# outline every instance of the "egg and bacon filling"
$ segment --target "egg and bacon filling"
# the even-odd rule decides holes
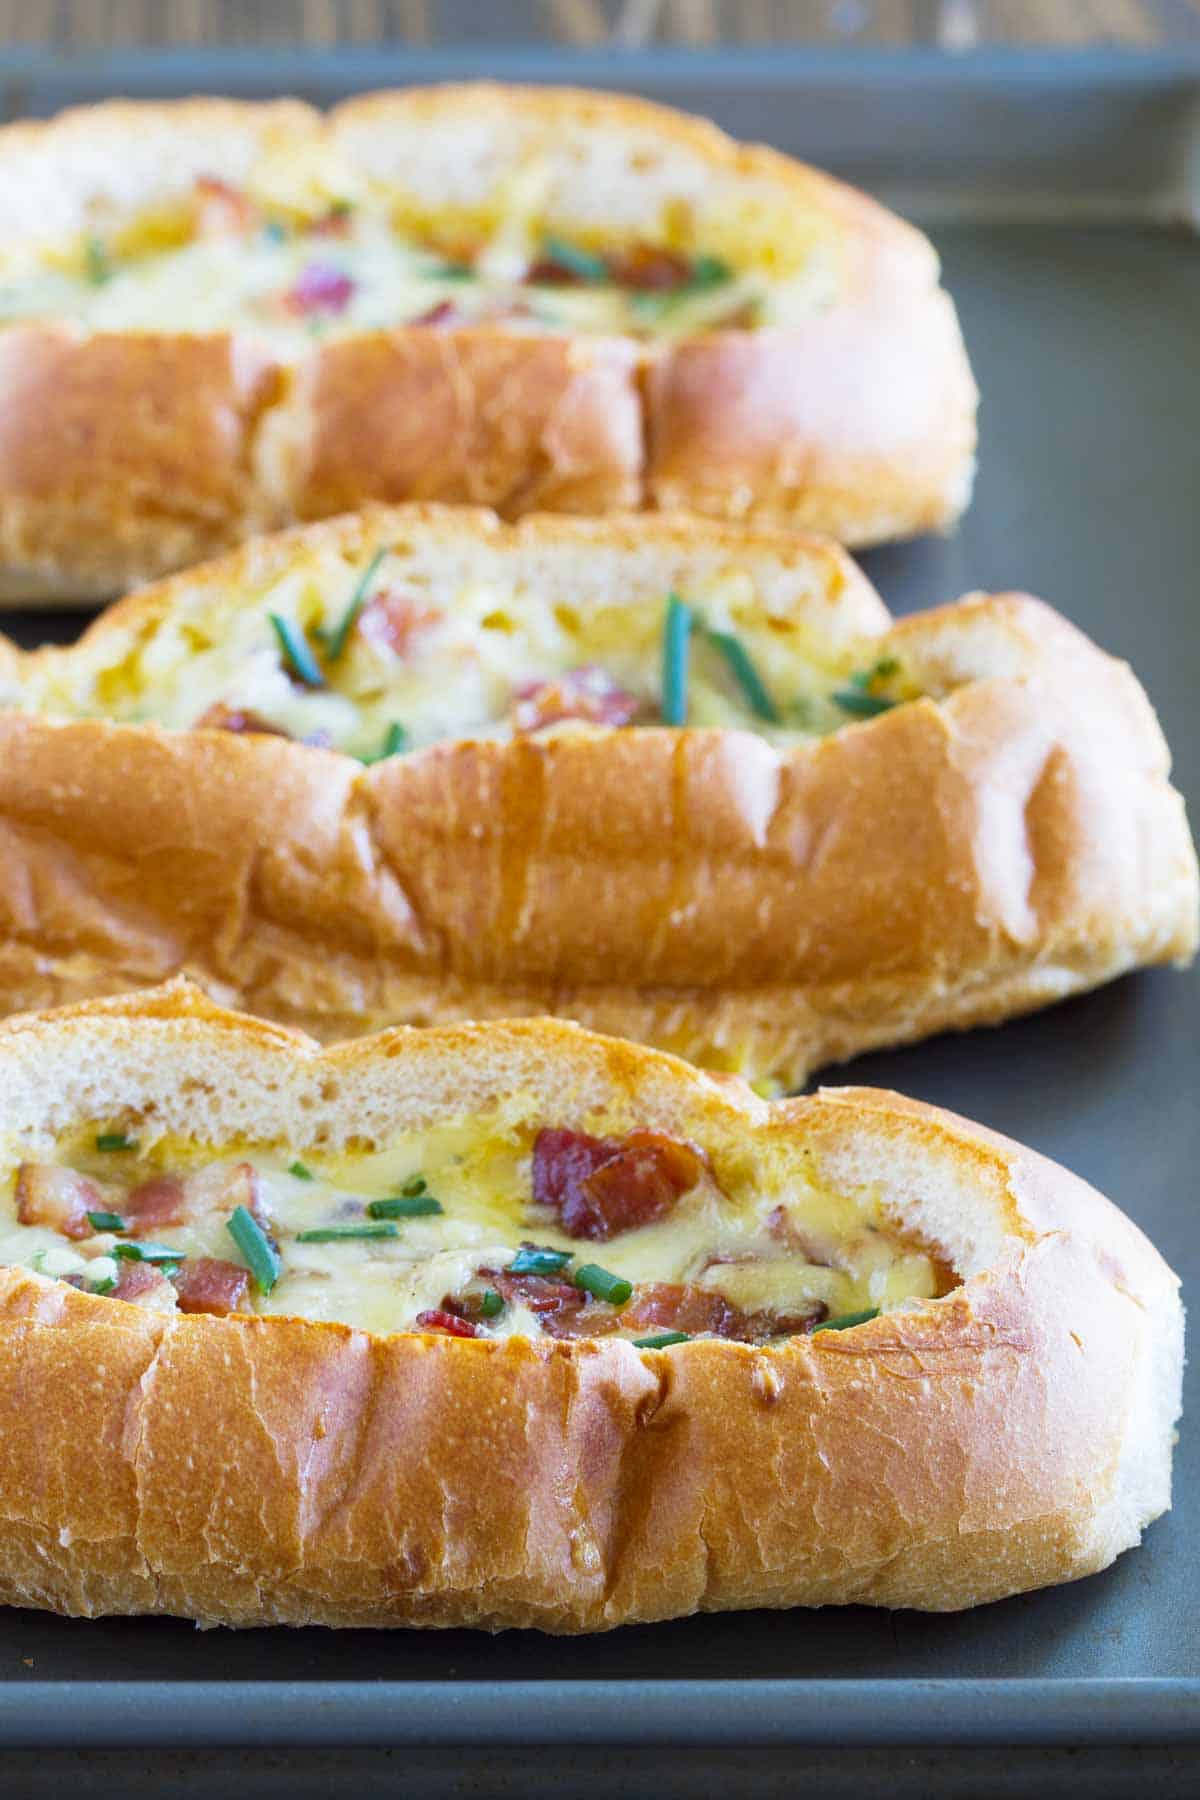
[[[356,566],[335,550],[320,551],[252,593],[198,587],[179,591],[167,611],[131,612],[129,625],[108,621],[74,648],[45,650],[30,658],[1,703],[54,717],[83,717],[282,736],[373,762],[447,738],[511,738],[543,733],[665,724],[748,729],[784,746],[881,713],[922,691],[913,676],[875,640],[823,640],[795,613],[766,606],[748,578],[731,571],[683,595],[655,593],[577,606],[496,578],[463,581],[454,592],[399,551],[381,550]]]
[[[435,223],[413,217],[386,191],[352,200],[315,193],[240,190],[212,177],[200,177],[179,204],[128,218],[99,218],[94,230],[63,246],[11,247],[0,255],[0,321],[61,316],[94,330],[207,332],[238,328],[264,334],[285,354],[290,339],[298,350],[311,337],[412,326],[436,330],[489,325],[524,333],[617,334],[649,339],[788,323],[832,303],[838,288],[836,252],[817,238],[794,268],[739,267],[703,248],[637,240],[606,243],[593,228],[584,240],[549,229],[539,218],[539,184],[526,180],[505,214]]]
[[[731,1193],[697,1146],[653,1130],[634,1130],[617,1137],[554,1127],[537,1129],[512,1119],[444,1124],[375,1152],[332,1155],[244,1146],[227,1153],[170,1138],[141,1141],[131,1131],[90,1126],[59,1139],[49,1156],[21,1161],[8,1174],[0,1216],[0,1259],[88,1291],[168,1313],[271,1314],[340,1322],[377,1333],[420,1331],[459,1337],[623,1338],[647,1348],[711,1336],[760,1345],[829,1328],[847,1329],[885,1310],[948,1292],[957,1279],[943,1261],[904,1234],[878,1201],[831,1193],[812,1176],[794,1174]]]

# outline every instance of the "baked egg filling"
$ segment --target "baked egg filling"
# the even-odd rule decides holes
[[[449,738],[510,738],[552,731],[591,731],[660,724],[749,729],[785,746],[874,716],[921,693],[913,676],[875,640],[823,639],[808,620],[764,603],[748,577],[735,571],[712,576],[683,594],[652,593],[611,602],[557,600],[506,579],[463,579],[454,593],[401,552],[384,549],[357,562],[326,548],[253,590],[178,589],[169,610],[131,614],[130,625],[109,624],[68,649],[47,649],[28,659],[1,703],[41,714],[279,735],[373,761]]]
[[[210,332],[237,328],[263,334],[283,353],[316,337],[418,325],[433,330],[488,325],[525,333],[614,334],[666,339],[712,331],[787,324],[832,304],[839,287],[835,252],[817,237],[792,269],[743,268],[692,244],[606,241],[593,229],[584,240],[547,229],[538,216],[536,182],[501,218],[416,226],[386,193],[296,206],[201,176],[178,205],[129,218],[100,218],[95,229],[62,246],[33,246],[24,257],[10,249],[0,267],[0,322],[53,316],[105,331]]]
[[[689,1142],[647,1129],[616,1136],[528,1126],[515,1111],[502,1118],[462,1120],[403,1137],[383,1150],[332,1154],[248,1145],[222,1150],[169,1137],[139,1139],[137,1125],[89,1124],[9,1168],[0,1202],[0,1259],[94,1293],[165,1312],[288,1314],[380,1332],[423,1331],[461,1337],[625,1338],[647,1348],[707,1336],[761,1344],[832,1328],[846,1329],[882,1312],[948,1292],[957,1279],[935,1253],[907,1237],[878,1199],[832,1193],[813,1172],[751,1182],[743,1192],[721,1183],[709,1157]]]

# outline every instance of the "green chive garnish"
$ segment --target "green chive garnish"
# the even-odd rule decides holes
[[[305,636],[294,624],[272,611],[268,616],[278,639],[285,661],[298,679],[310,687],[319,688],[327,684]]]
[[[490,1288],[486,1288],[481,1296],[480,1307],[482,1316],[486,1318],[493,1318],[497,1316],[503,1311],[504,1305],[503,1298],[497,1290]]]
[[[96,1150],[102,1152],[120,1152],[137,1150],[137,1140],[122,1133],[106,1133],[97,1135],[95,1142]]]
[[[432,272],[442,280],[456,281],[474,279],[475,271],[471,265],[458,263],[443,263]]]
[[[887,698],[871,694],[861,689],[848,688],[835,691],[831,696],[835,704],[844,711],[861,718],[871,718],[890,710],[897,702]]]
[[[522,1247],[516,1254],[507,1271],[516,1274],[553,1275],[562,1271],[573,1260],[570,1252],[530,1247]]]
[[[102,1281],[95,1284],[88,1291],[95,1295],[105,1295],[113,1291],[116,1286],[116,1281],[111,1277],[107,1277]]]
[[[368,766],[390,758],[405,751],[408,746],[408,734],[406,728],[398,722],[392,722],[388,727],[380,749],[363,755],[358,759]]]
[[[356,583],[346,610],[338,626],[326,638],[327,657],[331,661],[336,661],[343,654],[358,617],[365,603],[371,584],[378,569],[388,553],[388,548],[377,549]]]
[[[851,674],[845,688],[835,691],[831,697],[838,706],[855,716],[867,718],[876,716],[898,704],[895,700],[873,694],[870,690],[872,683],[878,679],[886,679],[899,672],[899,661],[893,657],[884,657],[869,669]]]
[[[872,1308],[863,1311],[845,1314],[829,1319],[815,1327],[812,1335],[828,1330],[846,1330],[867,1322],[879,1316],[880,1308]]]
[[[226,1222],[226,1228],[245,1260],[258,1292],[264,1295],[269,1294],[278,1280],[282,1266],[279,1254],[253,1215],[244,1206],[238,1205]]]
[[[112,1254],[119,1259],[143,1262],[159,1265],[173,1264],[177,1267],[185,1258],[185,1253],[175,1248],[149,1243],[127,1242],[114,1246]]]
[[[681,1332],[671,1332],[666,1332],[632,1340],[634,1347],[641,1349],[659,1349],[690,1341],[690,1334]]]
[[[88,1221],[95,1231],[124,1232],[126,1228],[125,1219],[119,1214],[108,1211],[88,1211],[86,1215]]]
[[[395,1239],[398,1235],[398,1227],[390,1221],[318,1228],[296,1234],[296,1241],[302,1243],[328,1243],[357,1240]]]
[[[301,1161],[297,1160],[289,1164],[287,1172],[296,1178],[306,1181],[311,1181],[315,1178],[312,1171]]]
[[[98,286],[106,284],[112,277],[113,272],[106,245],[100,237],[88,237],[85,247],[85,262],[87,278],[92,285]]]
[[[749,654],[739,639],[733,633],[706,628],[705,636],[721,652],[753,712],[764,721],[774,724],[780,723],[780,715]]]
[[[366,1210],[369,1217],[375,1219],[396,1219],[440,1215],[444,1210],[440,1201],[430,1195],[379,1199],[368,1203]]]
[[[427,1181],[422,1175],[418,1174],[407,1179],[401,1186],[399,1192],[406,1197],[412,1197],[424,1194],[427,1190]]]
[[[632,1283],[626,1279],[618,1276],[598,1265],[586,1264],[577,1269],[574,1276],[575,1285],[600,1300],[620,1307],[632,1297]]]
[[[664,622],[661,712],[664,723],[671,726],[686,725],[688,706],[688,670],[690,639],[693,621],[692,609],[673,592],[668,598]]]
[[[608,266],[604,259],[583,250],[555,236],[547,236],[543,243],[543,256],[585,282],[594,283],[607,283],[610,278]]]
[[[701,255],[694,263],[687,285],[688,289],[707,289],[724,284],[733,279],[734,272],[731,266],[721,258],[711,255]]]

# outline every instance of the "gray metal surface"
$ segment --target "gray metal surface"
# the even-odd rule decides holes
[[[634,1741],[876,1743],[1200,1740],[1200,1585],[1194,1552],[1200,1523],[1200,1364],[1194,1360],[1178,1460],[1176,1509],[1109,1572],[1074,1586],[947,1618],[853,1610],[702,1618],[575,1642],[511,1634],[498,1642],[469,1634],[198,1633],[171,1621],[70,1622],[31,1613],[0,1613],[0,1739],[12,1743],[145,1743]],[[985,397],[979,486],[974,507],[956,539],[890,548],[864,560],[891,605],[902,612],[979,586],[1039,591],[1109,648],[1135,662],[1174,746],[1178,783],[1199,809],[1200,543],[1200,248],[1189,235],[1138,225],[1006,225],[979,221],[942,227],[937,234]],[[1199,976],[1155,971],[1005,1028],[859,1060],[852,1074],[949,1105],[1030,1143],[1096,1182],[1144,1226],[1195,1293],[1200,1276]],[[758,130],[795,146],[795,105],[785,117],[759,116]],[[19,635],[67,634],[71,622],[24,616]]]

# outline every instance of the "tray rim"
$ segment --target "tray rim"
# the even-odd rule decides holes
[[[831,1747],[908,1745],[1200,1744],[1200,1680],[1140,1677],[1045,1681],[1038,1679],[898,1678],[718,1680],[674,1679],[638,1683],[582,1678],[571,1680],[326,1682],[322,1681],[180,1682],[13,1682],[0,1687],[0,1743],[11,1748],[360,1745],[525,1745],[605,1743]]]

